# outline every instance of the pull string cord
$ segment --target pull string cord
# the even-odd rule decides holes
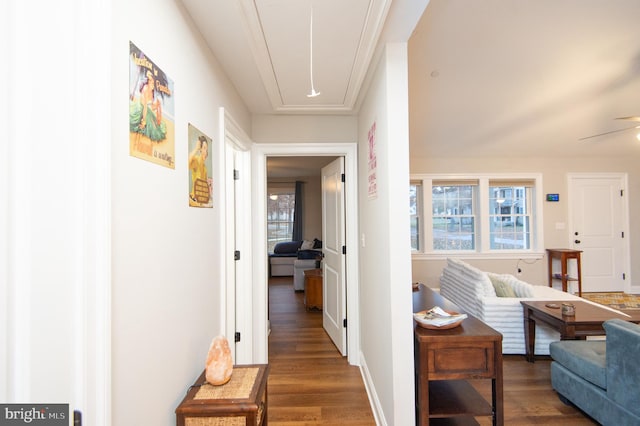
[[[310,75],[311,93],[306,96],[310,98],[318,96],[321,93],[316,91],[314,87],[313,70],[313,7],[311,4],[310,25]]]

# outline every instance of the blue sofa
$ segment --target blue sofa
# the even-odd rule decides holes
[[[312,241],[290,241],[280,242],[275,245],[273,253],[269,253],[269,276],[294,276],[294,264],[297,259],[315,259],[321,254],[322,242],[316,238]],[[303,248],[304,242],[311,248]]]
[[[550,344],[552,386],[565,403],[570,402],[601,424],[619,426],[640,424],[640,363],[637,358],[640,353],[640,325],[616,319],[604,322],[606,340],[602,341],[579,340],[575,341],[557,341]]]

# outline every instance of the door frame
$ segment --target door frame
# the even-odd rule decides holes
[[[360,366],[359,284],[358,245],[358,205],[357,190],[358,186],[357,163],[357,143],[276,143],[272,144],[252,144],[252,162],[253,166],[252,181],[253,243],[253,266],[254,276],[252,294],[242,295],[247,300],[251,300],[253,307],[254,334],[253,339],[253,363],[268,363],[268,325],[267,321],[268,307],[268,258],[266,238],[266,215],[267,179],[266,160],[268,156],[343,156],[345,160],[345,199],[346,255],[347,331],[348,362],[352,365]]]
[[[224,254],[219,277],[222,290],[221,298],[223,302],[220,314],[220,324],[225,324],[223,333],[227,336],[235,364],[250,364],[252,360],[252,309],[245,303],[238,303],[246,293],[251,292],[252,272],[250,260],[252,246],[251,241],[251,140],[229,113],[222,106],[219,111],[220,129],[220,155],[224,162],[223,173],[219,178],[221,191],[220,198],[225,201],[225,208],[222,229],[224,233],[219,242],[222,246],[220,252]],[[239,262],[234,259],[234,250],[241,250],[241,256]],[[234,342],[235,332],[241,332],[241,342]],[[240,171],[240,179],[236,181],[233,174],[236,169]]]
[[[627,237],[623,239],[622,245],[623,257],[622,265],[626,275],[624,286],[624,292],[636,294],[640,291],[640,286],[632,286],[632,281],[630,265],[629,210],[628,183],[628,174],[623,172],[608,172],[600,173],[596,172],[588,173],[567,173],[568,210],[567,214],[568,220],[568,230],[574,229],[573,219],[574,199],[574,180],[583,179],[618,179],[625,194],[622,198],[622,223]],[[579,249],[573,242],[574,238],[569,231],[568,238],[568,247]]]

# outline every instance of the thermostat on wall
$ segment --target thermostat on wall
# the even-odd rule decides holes
[[[547,194],[546,196],[546,200],[549,201],[554,202],[558,202],[559,200],[559,194]]]

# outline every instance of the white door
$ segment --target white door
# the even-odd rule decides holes
[[[628,263],[625,237],[626,231],[627,204],[625,200],[625,179],[623,175],[591,175],[569,175],[569,184],[571,231],[571,244],[573,249],[582,250],[582,291],[587,292],[600,292],[623,291],[625,287],[625,267]]]
[[[246,147],[246,137],[235,124],[232,118],[222,110],[220,119],[224,126],[223,132],[225,140],[224,148],[225,168],[220,180],[224,185],[225,213],[225,234],[224,245],[221,249],[225,256],[221,279],[225,282],[224,292],[225,308],[220,319],[227,337],[235,364],[251,364],[253,335],[251,306],[246,301],[246,294],[251,295],[252,276],[251,261],[252,257],[251,234],[251,185],[250,152]]]
[[[344,158],[340,157],[322,169],[322,234],[324,259],[323,260],[323,326],[342,355],[346,355],[347,351],[346,338],[346,291],[345,268],[345,233],[344,184],[343,180],[344,172]]]

